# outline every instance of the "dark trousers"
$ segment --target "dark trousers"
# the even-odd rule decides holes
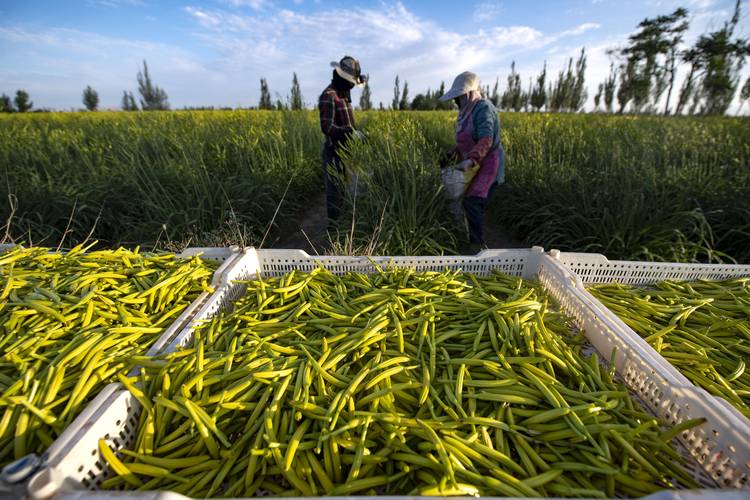
[[[469,228],[469,238],[471,243],[484,244],[483,233],[484,212],[487,202],[494,192],[498,183],[494,183],[489,190],[487,198],[483,198],[474,196],[464,198],[463,204]]]
[[[322,166],[324,173],[327,215],[330,220],[335,220],[340,216],[343,200],[342,186],[340,176],[344,174],[344,167],[338,154],[334,146],[326,142],[323,147],[322,158]]]

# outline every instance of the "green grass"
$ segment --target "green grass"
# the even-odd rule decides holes
[[[529,241],[551,248],[573,251],[601,252],[611,258],[686,261],[750,260],[750,170],[747,163],[750,150],[750,120],[734,118],[666,118],[590,115],[511,115],[504,116],[503,142],[508,154],[508,182],[498,193],[494,209],[495,215]]]
[[[289,183],[291,193],[306,194],[314,189],[316,172],[312,167],[318,162],[319,137],[315,130],[315,117],[311,114],[256,112],[157,112],[149,113],[52,114],[47,116],[15,116],[0,120],[0,162],[2,166],[3,202],[10,196],[17,200],[10,233],[37,244],[57,243],[65,235],[67,245],[82,241],[94,227],[93,236],[105,245],[162,244],[177,240],[203,244],[230,242],[258,243]],[[281,207],[280,217],[292,216],[297,207],[295,198],[287,197]],[[3,220],[10,216],[11,202],[3,205]]]
[[[320,156],[322,138],[316,112],[184,111],[143,113],[76,113],[0,116],[1,220],[10,220],[9,236],[28,243],[73,245],[90,237],[107,246],[142,244],[146,246],[244,244],[260,244],[278,206],[277,222],[293,219],[313,193],[322,191]],[[519,240],[561,250],[600,252],[611,258],[685,261],[750,261],[750,121],[745,118],[687,118],[501,113],[502,137],[507,154],[507,183],[497,191],[490,205],[487,223],[511,228]],[[350,198],[328,251],[347,253],[412,254],[455,253],[466,236],[450,224],[440,188],[437,154],[452,144],[456,112],[369,112],[356,115],[369,139],[352,146],[347,162],[361,172],[357,198]]]

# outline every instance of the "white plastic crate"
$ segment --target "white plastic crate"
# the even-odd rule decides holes
[[[219,263],[218,268],[214,272],[211,282],[212,288],[217,289],[229,283],[230,276],[226,276],[240,255],[238,246],[229,247],[190,247],[177,255],[181,258],[189,258],[200,254],[202,259]],[[196,312],[211,296],[212,292],[203,292],[194,299],[170,325],[146,353],[146,355],[153,355],[159,352],[170,343],[177,333],[181,331]],[[0,253],[16,246],[12,244],[1,244]],[[235,279],[232,274],[230,279]]]
[[[475,256],[410,257],[406,256],[390,257],[312,256],[301,250],[256,250],[252,248],[246,249],[227,274],[227,281],[248,279],[260,273],[264,277],[272,277],[281,276],[294,270],[310,271],[322,265],[334,273],[341,274],[347,272],[376,273],[376,266],[385,267],[391,265],[402,267],[411,267],[419,271],[453,269],[460,269],[477,274],[488,274],[492,269],[497,269],[507,274],[532,279],[544,250],[540,246],[530,249],[508,250],[486,250]],[[245,292],[242,284],[234,284],[216,292],[211,298],[173,340],[164,352],[172,352],[179,346],[186,345],[191,339],[195,327],[232,303]]]
[[[226,275],[231,269],[239,255],[239,247],[234,246],[225,248],[188,248],[177,256],[185,259],[200,254],[202,259],[220,264],[214,273],[210,285],[215,289],[219,289],[228,283]],[[202,293],[187,306],[162,334],[146,353],[152,355],[163,349],[185,326],[200,307],[209,300],[212,293],[207,291]],[[95,399],[89,404],[71,425],[75,427],[75,422],[82,421],[88,421],[94,418],[93,411],[100,406],[102,401],[107,401],[109,396],[122,388],[119,384],[110,384],[102,389]],[[57,448],[68,441],[73,435],[66,429],[42,456],[42,461]],[[4,247],[0,245],[0,253]],[[16,245],[7,245],[8,248]]]
[[[177,255],[181,258],[189,258],[200,254],[203,259],[220,264],[214,273],[211,282],[212,288],[217,289],[229,282],[225,275],[239,256],[239,246],[225,247],[190,247]],[[212,292],[203,292],[193,300],[162,334],[145,355],[153,355],[157,353],[170,343],[177,333],[181,331],[200,306],[206,302],[210,296]],[[0,247],[0,253],[16,246],[3,244]]]
[[[706,435],[716,431],[722,436],[729,435],[728,422],[722,419],[723,414],[714,410],[688,391],[673,391],[671,382],[655,376],[641,357],[641,353],[626,343],[600,341],[599,337],[611,331],[604,326],[597,326],[596,319],[597,312],[576,286],[574,276],[555,260],[544,254],[540,247],[530,249],[512,250],[487,250],[475,256],[441,257],[381,257],[369,259],[364,257],[312,256],[297,250],[261,250],[247,249],[232,268],[231,275],[238,279],[250,278],[260,272],[264,277],[280,275],[295,269],[311,270],[320,264],[339,274],[348,271],[373,272],[376,265],[410,266],[422,270],[461,269],[479,274],[487,274],[493,269],[499,269],[509,274],[531,279],[538,277],[546,289],[585,330],[587,336],[597,348],[602,347],[602,355],[607,359],[613,346],[618,346],[617,370],[651,409],[671,422],[680,422],[682,414],[664,409],[674,400],[682,398],[710,420],[701,427],[708,429]],[[95,489],[109,474],[106,463],[99,455],[97,441],[104,437],[114,450],[133,445],[141,406],[126,389],[112,391],[107,397],[97,398],[96,406],[87,411],[87,418],[78,418],[69,429],[72,439],[51,448],[46,467],[31,480],[28,491],[34,496],[69,489]],[[240,283],[220,288],[205,304],[190,323],[164,351],[170,351],[189,342],[195,327],[224,308],[244,292]],[[698,466],[691,471],[707,487],[717,486]],[[721,475],[735,478],[736,473],[730,464],[722,464]],[[154,498],[153,493],[133,493],[125,494],[126,498]],[[638,372],[638,377],[627,376],[627,370]],[[109,494],[101,492],[97,497],[109,499]],[[750,447],[745,446],[738,453],[747,453]],[[723,486],[734,486],[724,481]]]
[[[640,387],[641,397],[652,397],[662,402],[651,408],[659,415],[673,422],[708,416],[703,412],[711,409],[712,416],[709,421],[713,428],[702,426],[684,433],[683,438],[693,456],[718,483],[729,487],[750,488],[750,421],[723,398],[715,397],[693,384],[615,314],[594,297],[584,286],[591,284],[615,282],[642,286],[665,280],[692,280],[703,279],[718,280],[750,275],[750,265],[662,263],[625,261],[610,261],[604,255],[560,252],[554,250],[549,253],[575,275],[571,282],[588,308],[585,328],[597,328],[602,332],[591,340],[601,353],[625,345],[638,354],[637,361],[641,366],[623,364],[618,354],[618,371],[622,373],[630,387]],[[561,303],[566,312],[578,318],[579,314],[567,310],[578,305]],[[643,373],[650,373],[649,377],[643,378]]]
[[[229,273],[240,254],[237,246],[223,248],[219,247],[189,247],[178,255],[182,258],[189,258],[200,254],[202,259],[208,260],[220,263],[211,280],[211,286],[216,290],[229,283]],[[176,319],[162,334],[146,353],[147,356],[155,355],[171,342],[176,335],[182,330],[203,304],[207,302],[213,292],[202,292]]]
[[[607,283],[614,281],[625,284],[644,285],[666,280],[681,280],[686,281],[702,279],[711,280],[720,280],[735,277],[750,276],[750,265],[674,263],[635,261],[627,261],[609,260],[604,255],[592,253],[559,252],[553,249],[549,254],[555,257],[586,284]]]

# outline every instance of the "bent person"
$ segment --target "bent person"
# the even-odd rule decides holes
[[[450,154],[458,157],[459,163],[455,166],[460,170],[465,170],[476,166],[480,166],[464,194],[463,206],[468,224],[470,243],[485,246],[483,226],[484,222],[484,213],[487,202],[497,185],[504,182],[504,155],[500,139],[500,124],[497,111],[490,100],[482,98],[480,90],[480,82],[476,74],[468,71],[460,74],[456,77],[451,88],[440,99],[444,101],[453,99],[459,109],[456,130],[456,145]]]

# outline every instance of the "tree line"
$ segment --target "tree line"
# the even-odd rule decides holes
[[[680,49],[684,34],[689,29],[688,10],[680,7],[670,14],[642,20],[624,47],[609,50],[614,60],[610,68],[610,74],[599,86],[594,99],[595,107],[611,113],[614,109],[616,99],[617,112],[621,113],[627,110],[634,113],[689,114],[720,115],[725,114],[739,89],[740,108],[750,97],[750,78],[740,87],[740,72],[750,51],[748,39],[737,35],[736,29],[740,19],[740,0],[736,0],[732,16],[717,30],[702,34],[691,47]],[[678,62],[687,66],[688,72],[681,85],[677,85],[676,79]],[[673,93],[678,97],[673,110],[671,106]]]
[[[736,29],[740,19],[740,0],[736,0],[732,16],[721,28],[701,35],[691,47],[681,49],[685,32],[689,29],[688,10],[680,7],[670,14],[643,19],[624,46],[610,49],[608,53],[612,60],[608,76],[599,84],[593,97],[594,111],[624,113],[721,115],[726,113],[739,90],[739,112],[750,99],[750,76],[740,88],[740,72],[750,52],[749,40],[738,35]],[[546,61],[542,70],[534,80],[530,78],[526,90],[512,61],[504,92],[499,94],[499,79],[490,90],[489,84],[481,92],[500,109],[514,111],[582,112],[588,97],[585,82],[587,59],[584,47],[577,59],[571,58],[553,81],[548,78]],[[442,93],[443,83],[437,93],[418,94],[410,103],[407,98],[408,83],[404,81],[403,90],[399,98],[399,80],[397,75],[394,87],[394,98],[390,109],[440,109],[437,99]],[[678,86],[676,80],[679,63],[685,64],[689,70],[682,84]],[[676,105],[672,109],[673,95],[677,96]]]
[[[13,112],[29,112],[33,107],[33,103],[30,99],[29,93],[24,90],[18,89],[13,100],[11,97],[4,93],[0,96],[0,112],[4,112],[8,113]]]
[[[736,29],[740,19],[740,0],[736,0],[732,16],[718,29],[702,34],[691,47],[683,48],[684,35],[689,27],[689,11],[681,7],[669,14],[642,20],[623,46],[610,49],[608,53],[612,61],[608,76],[597,86],[593,100],[595,112],[622,113],[722,115],[726,113],[736,95],[739,99],[738,114],[750,99],[750,76],[740,87],[740,73],[750,52],[750,41],[738,35]],[[588,97],[585,76],[588,57],[584,46],[576,58],[571,57],[555,77],[549,76],[546,61],[539,75],[524,84],[513,60],[503,93],[499,91],[499,79],[481,89],[483,96],[491,100],[498,109],[511,111],[583,112]],[[431,110],[452,109],[455,104],[438,100],[445,92],[445,82],[441,82],[436,91],[429,89],[410,98],[408,82],[396,75],[389,110]],[[272,102],[266,79],[261,78],[261,99],[258,107],[262,109],[302,109],[302,99],[295,101],[293,96],[299,96],[299,84],[295,73],[290,100],[285,103],[280,99]],[[359,100],[359,108],[364,110],[374,109],[368,78]],[[680,63],[689,68],[683,82],[678,86],[677,71]],[[676,105],[672,108],[673,96],[677,96]],[[380,101],[378,109],[387,109]]]
[[[723,115],[739,92],[739,112],[750,99],[750,76],[741,87],[740,73],[750,52],[750,41],[736,33],[740,18],[740,0],[736,0],[732,17],[718,29],[702,34],[691,47],[682,48],[684,35],[689,27],[689,11],[681,7],[669,14],[643,19],[623,46],[610,49],[608,53],[612,60],[608,76],[597,87],[593,100],[595,112]],[[548,74],[546,61],[539,75],[524,84],[513,60],[503,92],[499,91],[499,78],[482,88],[482,94],[501,110],[520,111],[582,112],[588,96],[585,80],[587,52],[582,48],[577,58],[571,57],[553,80]],[[454,108],[454,103],[438,100],[445,92],[445,81],[436,88],[410,97],[408,83],[395,76],[392,101],[387,108],[381,101],[377,109],[406,110],[442,110]],[[137,75],[139,103],[132,91],[124,90],[120,107],[126,111],[170,110],[166,91],[153,83],[145,60]],[[257,108],[267,110],[298,110],[306,108],[297,74],[293,73],[291,92],[284,100],[278,93],[273,100],[266,78],[260,78],[260,97]],[[28,112],[34,107],[27,92],[19,89],[13,100],[5,94],[0,95],[0,112]],[[81,96],[86,110],[97,111],[99,103],[98,93],[88,85]],[[368,77],[359,98],[359,108],[364,110],[374,109]],[[676,83],[679,64],[687,66],[687,74],[681,84]],[[675,95],[676,105],[671,107]]]
[[[125,111],[150,110],[166,110],[170,109],[166,91],[154,84],[149,74],[147,62],[143,60],[143,69],[138,71],[137,78],[140,108],[132,92],[124,91],[120,107]],[[13,101],[5,94],[0,95],[0,112],[26,112],[32,110],[33,104],[27,91],[18,90]],[[97,111],[99,106],[99,96],[96,90],[89,85],[82,91],[82,102],[88,111]]]

